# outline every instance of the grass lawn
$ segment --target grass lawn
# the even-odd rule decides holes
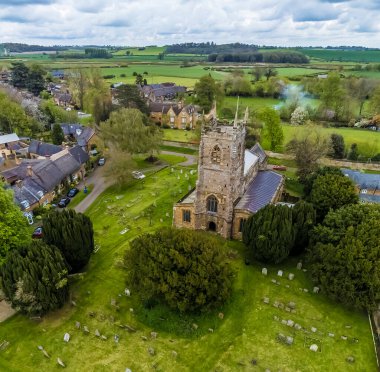
[[[69,205],[67,206],[70,208],[75,208],[84,198],[90,194],[93,189],[94,185],[92,184],[87,185],[87,187],[88,192],[87,193],[87,194],[84,193],[82,188],[79,192],[75,197],[71,198],[71,201]]]
[[[163,129],[163,139],[167,141],[182,142],[190,143],[193,142],[197,142],[195,135],[196,134],[192,131],[183,130],[179,129]]]
[[[161,145],[160,148],[162,150],[174,152],[179,153],[194,155],[198,154],[198,150],[196,149],[189,148],[185,147],[181,147],[165,145]]]
[[[129,367],[132,371],[148,371],[154,369],[162,371],[220,371],[251,370],[250,360],[257,359],[259,370],[306,371],[370,371],[377,369],[368,321],[366,314],[342,307],[325,298],[323,294],[312,294],[312,285],[305,272],[297,270],[295,259],[276,267],[268,266],[269,276],[261,275],[261,265],[255,263],[249,266],[244,265],[244,249],[240,242],[219,241],[227,252],[235,273],[234,288],[231,300],[222,308],[206,315],[180,316],[161,306],[148,310],[142,307],[134,293],[129,297],[124,296],[125,274],[123,255],[130,239],[142,233],[171,225],[173,204],[195,184],[196,176],[188,174],[189,168],[169,167],[140,181],[135,180],[123,188],[110,188],[97,199],[87,212],[94,223],[96,250],[83,277],[72,281],[71,300],[75,301],[76,307],[69,303],[62,309],[46,316],[39,323],[17,314],[0,325],[0,342],[5,339],[11,344],[0,352],[0,370],[9,371],[53,371],[61,369],[56,362],[58,356],[65,362],[68,371],[122,371]],[[269,296],[271,305],[276,301],[296,303],[296,313],[290,313],[262,302],[264,296]],[[278,333],[294,337],[294,345],[288,346],[275,341]],[[274,315],[280,319],[291,319],[302,326],[304,330],[296,330],[274,319]],[[292,271],[296,276],[293,281],[275,276],[280,267],[287,274]],[[307,349],[311,341],[320,344],[322,352],[315,353]],[[89,336],[74,327],[76,320],[90,329]],[[48,360],[38,349],[41,344],[52,357]],[[127,324],[137,331],[130,333],[118,326]],[[69,344],[62,341],[65,331],[72,335]],[[108,339],[103,341],[93,335],[96,329]],[[353,365],[348,364],[345,360],[351,354],[357,359]],[[152,346],[157,354],[153,357],[146,351]],[[151,339],[150,331],[158,332],[158,339]],[[114,334],[120,335],[120,343],[115,343],[113,339]],[[279,280],[280,285],[272,284],[271,279]],[[118,307],[110,305],[114,298]],[[317,328],[316,334],[311,332],[311,327]],[[223,312],[224,318],[220,319],[218,312]],[[173,357],[172,351],[178,352],[177,358]],[[307,287],[308,293],[298,289]],[[328,332],[334,333],[335,337],[329,337]],[[342,340],[340,336],[347,336],[348,340]],[[141,336],[148,336],[146,342]],[[192,323],[199,325],[196,330]]]

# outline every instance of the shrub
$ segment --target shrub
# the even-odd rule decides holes
[[[130,247],[125,256],[125,264],[129,271],[129,283],[144,300],[153,303],[155,299],[165,302],[168,306],[181,312],[191,312],[206,311],[221,305],[229,298],[232,284],[231,269],[225,260],[225,256],[219,246],[219,240],[215,237],[203,233],[190,230],[180,230],[165,228],[153,234],[142,235],[131,242]]]

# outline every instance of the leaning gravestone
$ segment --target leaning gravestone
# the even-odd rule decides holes
[[[76,321],[75,323],[75,327],[78,329],[80,329],[81,325],[80,322]]]
[[[88,334],[89,332],[89,330],[87,326],[84,326],[83,329],[84,332]]]
[[[319,293],[320,288],[318,287],[314,287],[313,289],[313,293]]]
[[[155,352],[154,348],[150,347],[148,349],[148,353],[152,356],[156,355],[155,354]]]
[[[262,273],[263,275],[267,275],[267,268],[262,268]]]
[[[98,329],[95,330],[95,335],[96,337],[100,337],[100,333]]]
[[[286,344],[291,345],[293,344],[294,340],[294,338],[290,336],[287,336],[286,339]]]
[[[263,301],[265,304],[269,304],[270,300],[268,297],[264,297],[263,300]]]
[[[313,333],[317,332],[317,328],[313,327],[311,327],[311,330]]]
[[[328,333],[328,336],[331,337],[335,337],[335,334],[333,333]]]
[[[289,280],[293,280],[294,278],[294,274],[293,273],[289,273],[288,278]]]
[[[297,267],[298,270],[301,270],[302,268],[302,262],[298,262]]]
[[[58,357],[57,359],[57,363],[62,367],[65,368],[66,367],[63,361]]]
[[[70,338],[70,334],[69,333],[65,333],[64,338],[64,340],[65,342],[69,342]]]
[[[151,332],[150,334],[152,339],[156,339],[158,335],[158,333],[156,332]]]
[[[284,276],[283,275],[283,271],[281,270],[279,270],[277,275],[280,277]]]

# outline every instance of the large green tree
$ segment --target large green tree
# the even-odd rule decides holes
[[[139,237],[130,243],[130,249],[126,252],[125,261],[129,276],[128,280],[130,284],[140,296],[146,300],[151,299],[166,302],[168,306],[181,312],[192,312],[205,311],[221,305],[230,297],[232,282],[231,270],[220,247],[220,241],[215,237],[203,233],[190,230],[180,230],[165,228],[153,234],[146,234]]]
[[[76,213],[73,209],[61,211],[53,211],[43,217],[43,222],[44,232],[43,239],[47,244],[56,246],[61,252],[66,262],[70,272],[78,272],[87,264],[94,249],[93,227],[90,218],[81,213]]]
[[[49,311],[59,308],[64,304],[68,297],[68,292],[67,269],[61,254],[55,246],[50,246],[40,241],[35,242],[15,248],[8,252],[5,262],[1,267],[1,283],[6,299],[10,301],[13,307],[28,315],[41,315]]]
[[[204,75],[206,76],[201,77],[199,81],[195,84],[194,88],[195,96],[195,103],[198,104],[205,113],[208,113],[211,109],[213,105],[214,101],[221,101],[223,95],[221,86],[209,75]]]
[[[264,127],[263,134],[264,138],[268,141],[270,146],[270,150],[275,151],[282,145],[284,138],[283,130],[282,130],[280,118],[276,110],[272,108],[267,107],[262,110],[259,114],[259,118],[263,123],[263,129]]]
[[[321,221],[326,215],[330,209],[335,210],[346,205],[358,203],[359,199],[353,183],[350,179],[342,174],[341,175],[328,173],[324,175],[318,176],[313,183],[312,189],[310,195],[310,201],[316,210],[318,220]]]
[[[249,217],[244,226],[243,231],[243,241],[253,255],[253,257],[259,261],[271,263],[280,263],[289,256],[294,244],[294,231],[292,217],[292,209],[286,206],[281,206],[267,205],[256,213]]]
[[[149,110],[147,105],[144,100],[141,96],[140,92],[136,85],[128,84],[124,84],[114,89],[115,98],[120,106],[127,108],[136,108],[140,110],[144,115],[149,115]]]
[[[13,198],[13,192],[10,190],[5,190],[0,181],[0,255],[0,266],[3,262],[7,252],[12,249],[18,246],[24,245],[31,240],[26,218],[23,215],[18,206],[15,205]]]
[[[12,85],[18,88],[26,88],[28,79],[29,71],[28,67],[22,62],[13,62],[11,68],[11,79]]]
[[[345,155],[345,146],[344,139],[342,135],[333,133],[331,136],[331,156],[336,159],[343,159]]]
[[[314,245],[309,252],[309,258],[311,266],[312,278],[328,296],[347,305],[356,307],[360,309],[373,309],[377,307],[380,300],[380,237],[379,233],[380,225],[380,206],[374,205],[357,204],[343,207],[335,211],[330,211],[325,218],[322,225],[318,225],[313,232],[313,241]]]
[[[333,118],[340,119],[343,113],[346,96],[346,91],[342,84],[340,76],[338,73],[330,73],[327,78],[322,81],[320,85],[320,97],[322,108],[326,110],[332,110],[332,114]]]
[[[41,66],[37,64],[33,64],[29,69],[28,76],[26,84],[26,88],[32,93],[36,96],[38,96],[45,88],[45,78],[46,72]]]

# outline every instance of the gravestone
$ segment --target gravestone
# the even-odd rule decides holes
[[[43,350],[44,350],[43,346],[41,344],[40,346],[39,344],[38,349],[42,351]]]
[[[135,333],[136,331],[136,329],[126,324],[125,327],[129,333]]]
[[[284,309],[285,306],[284,305],[281,301],[278,306],[278,308],[283,309]]]
[[[277,284],[277,281],[275,279],[271,279],[271,282],[275,284]]]
[[[308,293],[308,289],[304,288],[303,291],[306,293]]]
[[[300,270],[302,269],[302,262],[298,262],[297,265],[297,269]]]
[[[355,362],[355,358],[352,356],[348,356],[350,357],[347,357],[346,361],[349,363],[354,363]]]
[[[69,342],[70,338],[70,334],[69,333],[65,333],[64,338],[64,340],[65,342]]]
[[[289,327],[293,327],[295,323],[293,320],[289,319],[287,322],[287,324]]]
[[[192,328],[196,329],[194,330],[198,329],[198,325],[195,323],[193,323],[192,326]]]
[[[71,301],[72,306],[75,306],[73,307],[77,306],[76,302],[75,301]]]
[[[89,332],[89,330],[87,326],[84,326],[83,329],[84,332],[88,334]]]
[[[133,310],[135,309],[131,308],[128,310],[132,313],[135,311]]]
[[[213,328],[209,328],[208,330],[211,334],[212,333],[214,332]]]
[[[132,370],[128,368],[126,368],[125,372],[132,372]]]
[[[281,322],[283,325],[287,325],[287,320],[283,319],[282,318]]]
[[[279,270],[277,274],[280,278],[281,277],[283,276],[283,271],[281,270]]]
[[[335,334],[333,333],[328,333],[328,336],[331,337],[335,337]]]
[[[141,336],[141,338],[143,341],[147,341],[149,339],[145,336]]]
[[[290,308],[286,306],[285,309],[286,312],[290,312],[292,310]]]
[[[287,288],[291,288],[290,287],[288,284],[284,286]]]
[[[57,363],[62,367],[65,368],[66,367],[63,361],[58,357],[57,359]]]
[[[150,347],[148,349],[148,353],[152,356],[156,355],[155,354],[155,352],[154,348]]]
[[[318,345],[314,344],[312,344],[309,349],[314,352],[317,352],[319,348],[318,349]]]
[[[270,300],[268,297],[264,297],[263,300],[263,301],[265,304],[269,304]]]
[[[113,297],[111,300],[111,306],[116,306],[116,301]]]
[[[130,295],[130,290],[127,288],[125,288],[125,295],[129,297]]]
[[[158,333],[156,332],[151,332],[150,335],[152,339],[156,339],[158,335]]]
[[[319,293],[320,288],[318,287],[314,287],[313,289],[313,293]]]
[[[45,357],[49,359],[50,359],[50,355],[48,354],[46,350],[43,349],[42,352]]]
[[[342,341],[343,340],[347,340],[347,336],[341,336]]]
[[[300,326],[297,322],[294,326],[295,329],[297,330],[301,330],[302,329],[301,324]]]
[[[285,342],[286,340],[286,336],[281,333],[279,333],[278,336],[278,340],[282,342]]]
[[[311,330],[313,333],[317,332],[317,328],[313,327],[311,327]]]
[[[295,309],[296,305],[296,303],[292,301],[291,300],[288,304],[288,307],[292,308],[290,309]]]
[[[100,333],[98,329],[95,330],[95,335],[96,337],[100,337]]]
[[[267,268],[262,268],[262,273],[263,275],[267,275]]]
[[[75,323],[75,327],[78,329],[80,329],[81,325],[80,322],[76,321]]]
[[[288,278],[289,280],[293,280],[294,278],[294,274],[293,273],[289,273]]]
[[[278,308],[279,306],[279,302],[277,301],[276,300],[273,304],[274,307]]]
[[[107,340],[107,337],[104,335],[102,335],[101,338],[103,340]]]
[[[176,358],[178,354],[177,353],[177,352],[173,350],[171,353],[172,357],[175,358]]]
[[[278,316],[275,315],[274,318],[275,321],[279,321],[280,320]]]
[[[286,344],[291,345],[293,344],[294,340],[294,338],[290,336],[287,336],[286,339]]]
[[[115,334],[114,337],[114,339],[115,343],[119,343],[119,337],[120,339],[119,335]]]

